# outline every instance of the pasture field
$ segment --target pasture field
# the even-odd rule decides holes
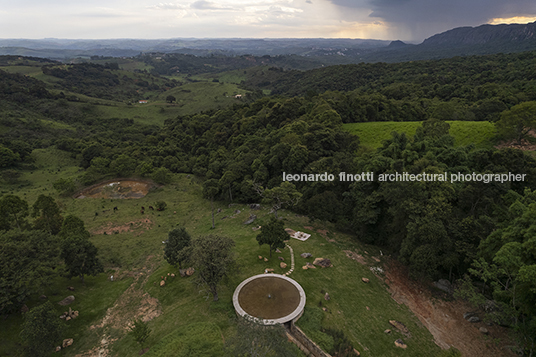
[[[270,268],[281,274],[290,269],[280,269],[280,255],[288,264],[291,260],[289,248],[283,249],[281,254],[274,253],[267,263],[257,256],[268,256],[268,247],[258,245],[253,227],[267,223],[271,216],[269,207],[263,205],[260,210],[251,210],[247,205],[216,201],[216,229],[211,229],[211,202],[203,199],[201,183],[193,176],[177,173],[170,184],[152,190],[144,198],[123,200],[59,197],[51,184],[59,178],[75,177],[80,171],[70,156],[51,148],[33,151],[37,169],[22,174],[20,183],[3,187],[3,193],[13,193],[33,204],[40,193],[53,196],[61,206],[63,216],[74,214],[83,220],[105,266],[105,273],[87,278],[84,285],[79,279],[56,278],[43,292],[54,304],[71,294],[76,298],[71,308],[80,311],[80,317],[66,323],[65,338],[74,338],[74,345],[61,352],[65,356],[74,356],[81,353],[105,351],[114,356],[136,356],[140,349],[128,332],[127,325],[137,317],[151,318],[148,324],[152,332],[146,344],[152,356],[168,356],[168,344],[174,346],[174,356],[191,356],[188,350],[204,356],[223,356],[223,342],[236,332],[235,314],[232,303],[233,290],[244,279]],[[355,237],[339,232],[329,224],[316,221],[312,224],[307,217],[299,216],[288,210],[280,210],[286,227],[312,234],[306,242],[291,239],[288,243],[294,251],[296,265],[291,277],[301,284],[307,295],[306,311],[298,324],[314,340],[327,350],[333,345],[333,338],[320,331],[320,327],[342,330],[362,356],[436,356],[440,351],[429,332],[405,305],[399,305],[391,297],[381,273],[374,274],[370,268],[383,266],[390,258],[380,255],[378,248],[361,244]],[[219,288],[220,301],[214,302],[206,287],[195,284],[195,277],[183,278],[178,276],[178,268],[171,267],[163,258],[163,243],[169,231],[178,226],[184,226],[193,237],[210,234],[230,236],[235,242],[235,255],[239,268]],[[22,320],[20,315],[12,315],[0,325],[0,355],[14,355],[19,343],[18,330]],[[318,257],[329,258],[334,267],[303,270],[302,266]],[[388,324],[390,319],[405,323],[411,333],[409,339]],[[147,207],[160,199],[167,203],[167,210],[139,212],[141,206]],[[348,258],[348,251],[362,255],[366,265]],[[395,347],[394,341],[401,337],[409,347],[405,350]],[[252,213],[258,216],[252,225],[242,224]],[[38,304],[40,299],[36,296],[27,304],[30,308]],[[303,259],[300,253],[310,252],[314,258]],[[57,305],[58,317],[66,308]],[[166,286],[160,287],[161,277],[166,277]],[[371,279],[369,284],[361,282],[362,276]],[[329,301],[323,300],[326,292],[332,297]],[[394,330],[390,335],[383,332],[389,328]],[[75,292],[67,290],[68,285],[75,287]],[[174,279],[167,273],[177,274]]]
[[[344,129],[358,136],[361,144],[372,149],[376,149],[382,146],[383,141],[390,139],[393,131],[400,133],[406,133],[407,136],[412,137],[422,122],[364,122],[362,123],[352,123],[343,125]],[[493,146],[496,131],[494,126],[491,122],[475,121],[447,121],[450,125],[450,134],[455,138],[455,146],[465,146],[473,143],[477,148],[489,148]]]

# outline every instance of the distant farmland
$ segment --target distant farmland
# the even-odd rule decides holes
[[[395,131],[400,133],[404,132],[408,137],[413,137],[417,129],[421,124],[421,122],[366,122],[362,123],[343,124],[344,129],[358,136],[362,145],[375,149],[381,147],[383,141],[391,138],[391,133]],[[476,147],[483,148],[492,147],[494,142],[495,128],[492,123],[485,121],[447,121],[450,125],[450,133],[455,139],[455,146],[464,146],[473,143]]]

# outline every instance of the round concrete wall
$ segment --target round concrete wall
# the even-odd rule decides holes
[[[265,325],[282,324],[291,321],[297,320],[303,312],[306,300],[305,292],[301,286],[295,281],[287,276],[275,274],[260,274],[249,278],[240,283],[233,295],[233,304],[237,313],[241,316],[249,318],[255,318]]]

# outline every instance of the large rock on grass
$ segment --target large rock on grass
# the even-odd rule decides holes
[[[331,267],[332,265],[331,261],[328,259],[320,258],[316,258],[313,263],[315,265],[323,267]]]
[[[75,297],[71,295],[63,299],[62,301],[58,302],[59,305],[64,306],[71,304],[75,299]]]
[[[389,320],[389,323],[396,328],[401,332],[407,336],[409,336],[410,333],[407,327],[402,323],[398,321],[394,320]]]
[[[395,345],[398,347],[405,349],[407,348],[407,345],[402,341],[404,340],[398,339],[395,341]]]
[[[257,218],[257,216],[255,215],[250,215],[248,219],[243,223],[246,225],[253,223]]]

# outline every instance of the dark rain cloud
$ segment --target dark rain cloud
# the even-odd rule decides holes
[[[486,23],[493,18],[506,18],[516,16],[536,16],[536,1],[532,0],[403,0],[329,0],[334,4],[349,8],[362,9],[367,6],[372,12],[369,16],[375,18],[381,19],[386,22],[410,32],[414,40],[421,40],[432,35],[455,27],[466,26],[475,26]]]

